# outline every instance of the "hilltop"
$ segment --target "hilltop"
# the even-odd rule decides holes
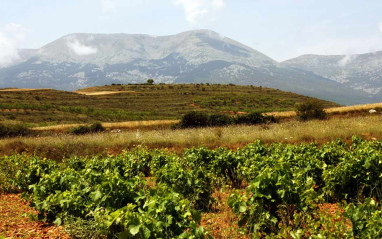
[[[280,90],[261,87],[234,85],[206,84],[158,84],[154,85],[111,85],[81,89],[75,92],[61,91],[49,89],[19,90],[10,89],[1,91],[0,98],[0,120],[12,120],[41,125],[65,124],[70,123],[85,123],[97,121],[108,122],[116,122],[138,120],[179,119],[183,113],[194,110],[214,113],[218,112],[229,114],[237,113],[283,111],[293,110],[296,103],[303,102],[312,98]],[[326,107],[339,106],[335,102],[321,101]]]

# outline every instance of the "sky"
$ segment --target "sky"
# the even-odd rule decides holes
[[[199,29],[209,29],[249,46],[278,61],[282,61],[305,54],[315,54],[332,55],[336,54],[347,55],[358,54],[382,50],[382,0],[0,0],[0,64],[5,64],[17,57],[17,49],[24,48],[39,48],[65,35],[73,33],[119,33],[161,35],[171,35],[190,30]]]

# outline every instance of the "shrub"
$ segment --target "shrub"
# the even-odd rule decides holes
[[[30,134],[31,134],[31,130],[25,126],[21,124],[17,124],[5,125],[0,124],[0,138],[10,137],[21,136],[26,136]]]
[[[102,124],[98,122],[99,123],[95,123],[89,126],[79,126],[74,128],[69,131],[70,133],[78,135],[83,134],[92,133],[101,132],[105,131],[105,129],[102,125]]]
[[[209,121],[209,117],[206,113],[200,112],[192,111],[190,112],[185,114],[182,118],[180,123],[183,128],[200,127],[204,127],[208,126]]]
[[[267,123],[272,123],[276,122],[276,119],[272,116],[264,116],[260,113],[258,112],[254,112],[249,114],[244,115],[240,115],[235,118],[235,124],[242,124],[253,125]]]
[[[267,123],[273,123],[277,121],[273,116],[264,116],[260,113],[256,112],[244,115],[239,115],[234,118],[224,114],[218,114],[220,113],[209,115],[205,113],[193,111],[188,113],[183,116],[180,123],[173,126],[170,128],[175,129],[179,127],[182,128],[201,127],[212,126],[210,127],[219,126],[224,126],[232,124],[244,124],[251,125]]]
[[[209,116],[208,121],[208,125],[211,126],[224,126],[229,125],[233,123],[233,119],[229,116],[224,114],[213,114]]]
[[[297,116],[299,119],[304,121],[312,119],[322,119],[320,120],[326,119],[326,112],[324,111],[322,103],[316,100],[311,100],[297,105],[296,108],[296,112]]]
[[[96,122],[98,123],[94,123],[89,127],[91,132],[101,132],[105,131],[105,129],[100,122]]]

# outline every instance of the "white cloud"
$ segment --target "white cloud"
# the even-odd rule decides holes
[[[205,17],[208,13],[219,10],[223,9],[225,6],[225,0],[173,0],[176,6],[177,5],[181,5],[183,8],[186,14],[186,19],[191,25],[195,25],[196,24]]]
[[[344,67],[349,64],[358,57],[356,56],[358,55],[347,55],[343,57],[338,63],[341,67]]]
[[[77,55],[81,56],[85,56],[95,54],[97,53],[98,49],[93,47],[84,45],[79,42],[79,41],[75,39],[70,39],[72,40],[68,40],[67,44],[70,49]]]
[[[20,58],[18,52],[20,48],[26,37],[26,29],[22,25],[14,23],[9,23],[4,28],[0,29],[0,67],[5,67],[11,64],[16,61]]]
[[[116,11],[116,6],[114,0],[101,0],[102,8],[102,12],[105,13],[115,13]]]
[[[380,23],[379,24],[379,30],[382,34],[382,22]]]

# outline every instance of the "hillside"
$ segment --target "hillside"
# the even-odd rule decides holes
[[[267,56],[251,48],[229,38],[208,30],[195,30],[168,36],[160,36],[121,34],[89,34],[81,33],[71,34],[60,38],[38,49],[30,49],[20,51],[21,60],[8,67],[0,69],[0,87],[37,88],[51,88],[61,90],[75,90],[87,87],[116,83],[141,83],[152,77],[158,83],[210,83],[252,85],[274,88],[328,100],[347,105],[376,102],[364,92],[353,89],[336,82],[314,74],[310,72],[305,72],[284,66]]]
[[[34,90],[29,89],[16,91],[12,89],[0,91],[0,120],[13,120],[31,123],[38,125],[73,123],[82,123],[98,121],[107,122],[113,122],[135,120],[178,119],[185,113],[192,110],[210,112],[222,112],[230,113],[229,111],[239,112],[266,111],[284,111],[293,110],[296,103],[305,101],[311,98],[296,94],[275,89],[250,86],[206,84],[178,84],[174,85],[115,85],[87,88],[74,92],[61,91],[48,89]],[[339,106],[335,103],[322,101],[326,107]]]
[[[363,91],[376,99],[381,99],[382,93],[382,51],[378,52],[348,56],[342,55],[305,55],[282,62],[282,65],[293,68],[311,72],[315,74],[332,80],[354,89]]]

